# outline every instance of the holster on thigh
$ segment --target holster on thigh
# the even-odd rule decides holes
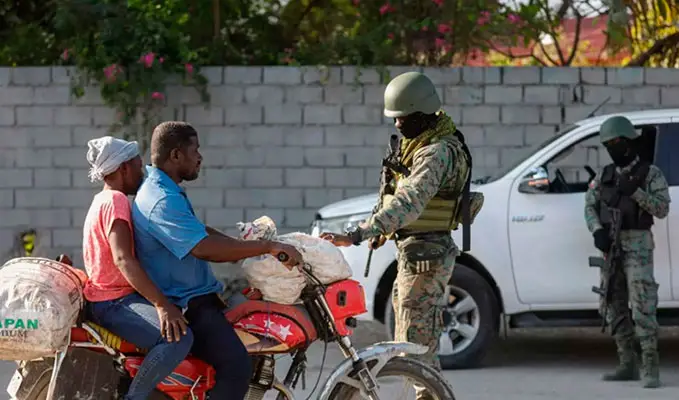
[[[413,237],[409,237],[399,244],[399,253],[400,263],[410,274],[417,274],[428,273],[440,269],[444,263],[451,250],[450,244],[442,240],[423,240]]]

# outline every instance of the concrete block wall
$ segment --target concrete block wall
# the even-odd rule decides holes
[[[165,118],[189,120],[199,131],[204,161],[200,179],[187,185],[197,213],[209,224],[232,233],[237,222],[268,214],[285,230],[306,230],[318,208],[328,203],[377,190],[380,157],[384,154],[388,135],[393,131],[391,121],[381,116],[384,85],[377,70],[348,67],[209,67],[202,69],[210,82],[211,108],[204,108],[193,88],[169,87]],[[103,104],[95,87],[82,100],[70,98],[66,69],[60,67],[0,68],[0,252],[5,258],[18,252],[18,234],[31,227],[38,231],[38,254],[53,256],[65,250],[79,259],[83,218],[96,188],[87,180],[86,141],[106,134],[115,113]],[[473,151],[476,175],[484,175],[512,162],[523,148],[544,141],[563,125],[583,118],[608,96],[610,100],[598,113],[679,106],[679,70],[630,68],[463,68],[427,68],[423,70],[437,85],[446,110],[459,125]],[[392,76],[412,68],[389,68]]]

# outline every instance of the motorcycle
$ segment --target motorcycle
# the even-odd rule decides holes
[[[256,289],[248,289],[227,298],[225,316],[233,325],[253,360],[253,373],[245,400],[262,400],[266,392],[273,390],[278,392],[277,400],[295,400],[293,393],[301,376],[305,384],[306,353],[312,343],[318,340],[325,342],[324,361],[328,342],[336,342],[346,359],[332,371],[320,390],[318,400],[339,400],[364,398],[379,400],[377,378],[392,376],[402,376],[423,386],[438,400],[455,400],[452,389],[438,371],[406,354],[425,354],[428,347],[408,342],[381,342],[360,350],[355,349],[349,337],[357,325],[356,316],[367,312],[364,291],[359,282],[348,278],[325,286],[313,275],[311,266],[305,264],[301,269],[308,283],[301,295],[302,304],[286,305],[265,301]],[[145,349],[140,349],[100,326],[85,320],[79,322],[72,328],[69,348],[52,359],[19,362],[19,367],[7,388],[12,400],[83,399],[101,400],[122,398],[144,359]],[[214,368],[190,354],[177,368],[156,387],[152,400],[207,400],[207,392],[214,386]],[[274,376],[276,354],[291,354],[293,361],[282,383]],[[320,384],[322,368],[312,394]],[[288,255],[280,254],[280,261],[285,262]]]

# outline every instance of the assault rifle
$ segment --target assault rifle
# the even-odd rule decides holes
[[[608,308],[612,295],[612,285],[617,274],[622,273],[620,237],[621,225],[621,211],[617,208],[607,207],[610,214],[611,223],[609,229],[609,237],[611,240],[611,246],[609,252],[602,257],[589,257],[589,266],[601,268],[603,278],[600,287],[593,286],[592,291],[597,294],[603,299],[602,334],[607,326]],[[611,334],[614,334],[618,327],[620,321],[613,321],[611,328]]]
[[[378,201],[372,211],[372,215],[378,212],[382,205],[382,199],[385,194],[393,194],[393,191],[390,186],[390,183],[393,179],[393,171],[400,173],[407,177],[411,172],[399,162],[398,157],[400,150],[400,143],[397,135],[393,134],[390,137],[388,148],[385,156],[382,160],[382,168],[380,176],[380,185]],[[364,273],[364,277],[368,277],[369,273],[372,255],[375,248],[371,244]],[[379,237],[375,239],[379,241]]]

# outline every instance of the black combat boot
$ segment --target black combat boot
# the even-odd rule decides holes
[[[616,345],[618,354],[619,364],[613,372],[604,374],[601,378],[605,381],[627,381],[638,380],[640,379],[638,367],[638,357],[634,350],[633,339],[616,339]]]
[[[641,373],[643,380],[643,388],[657,388],[661,386],[659,378],[659,356],[657,348],[657,338],[653,337],[649,337],[647,338],[642,338],[640,342],[642,351],[641,357],[642,359],[642,364]]]

